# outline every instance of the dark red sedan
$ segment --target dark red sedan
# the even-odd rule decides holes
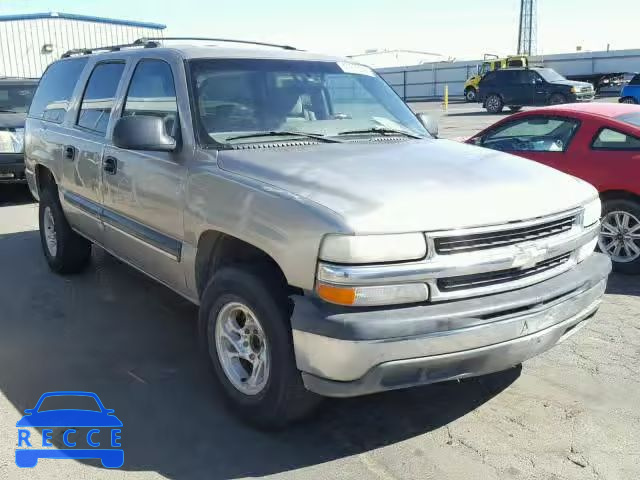
[[[545,164],[580,178],[592,184],[599,190],[603,204],[602,230],[599,245],[600,249],[610,255],[617,271],[629,273],[640,273],[640,106],[614,103],[589,103],[585,104],[568,104],[534,109],[509,116],[470,138],[467,142],[493,149],[511,153]]]

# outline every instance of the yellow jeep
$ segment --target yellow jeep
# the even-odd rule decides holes
[[[478,95],[478,86],[481,79],[488,72],[499,69],[513,67],[524,67],[528,66],[528,60],[526,56],[516,55],[518,56],[509,56],[505,58],[500,58],[496,55],[489,54],[485,54],[482,65],[477,65],[477,73],[469,78],[465,83],[464,88],[464,93],[465,99],[469,102],[473,102],[477,101]]]

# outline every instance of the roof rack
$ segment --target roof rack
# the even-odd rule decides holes
[[[136,48],[134,47],[151,48],[158,47],[160,42],[143,39],[138,39],[132,43],[116,45],[96,47],[86,48],[71,49],[61,55],[61,58],[66,58],[77,55],[87,55],[98,52],[108,52],[119,51],[126,48]]]
[[[196,37],[144,37],[137,40],[133,43],[141,42],[140,43],[152,42],[173,41],[183,40],[190,41],[212,41],[219,42],[243,44],[264,46],[278,48],[288,50],[299,50],[293,46],[252,41],[220,38]]]

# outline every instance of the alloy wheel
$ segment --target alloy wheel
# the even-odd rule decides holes
[[[640,257],[640,220],[631,213],[624,211],[611,211],[602,219],[600,236],[598,241],[601,251],[609,255],[614,262],[625,263],[631,262]]]

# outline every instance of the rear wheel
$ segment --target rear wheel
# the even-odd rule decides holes
[[[522,108],[522,106],[509,106],[510,111],[515,113],[516,112],[520,111]]]
[[[291,334],[289,300],[276,275],[270,272],[269,268],[243,267],[224,267],[215,274],[204,292],[200,312],[201,331],[204,335],[209,357],[227,403],[243,420],[262,428],[279,428],[306,415],[319,403],[320,397],[306,390],[296,365]]]
[[[620,103],[629,104],[635,104],[637,103],[635,99],[632,97],[625,97],[620,100]]]
[[[486,110],[490,113],[496,114],[502,112],[504,107],[504,103],[499,95],[495,94],[490,94],[485,101],[485,106]]]
[[[552,105],[557,105],[567,103],[567,100],[565,96],[561,94],[556,93],[551,96],[549,100],[549,104]]]
[[[41,242],[45,257],[50,268],[57,273],[64,274],[77,273],[86,268],[90,261],[91,253],[91,243],[71,229],[60,204],[56,188],[49,187],[40,192],[39,215],[39,223]]]
[[[464,92],[465,98],[467,102],[476,102],[477,98],[477,93],[476,89],[472,87],[468,87]]]
[[[640,204],[630,200],[620,199],[605,202],[603,206],[603,214],[601,231],[598,243],[599,249],[610,256],[613,263],[614,271],[632,274],[640,274]]]

